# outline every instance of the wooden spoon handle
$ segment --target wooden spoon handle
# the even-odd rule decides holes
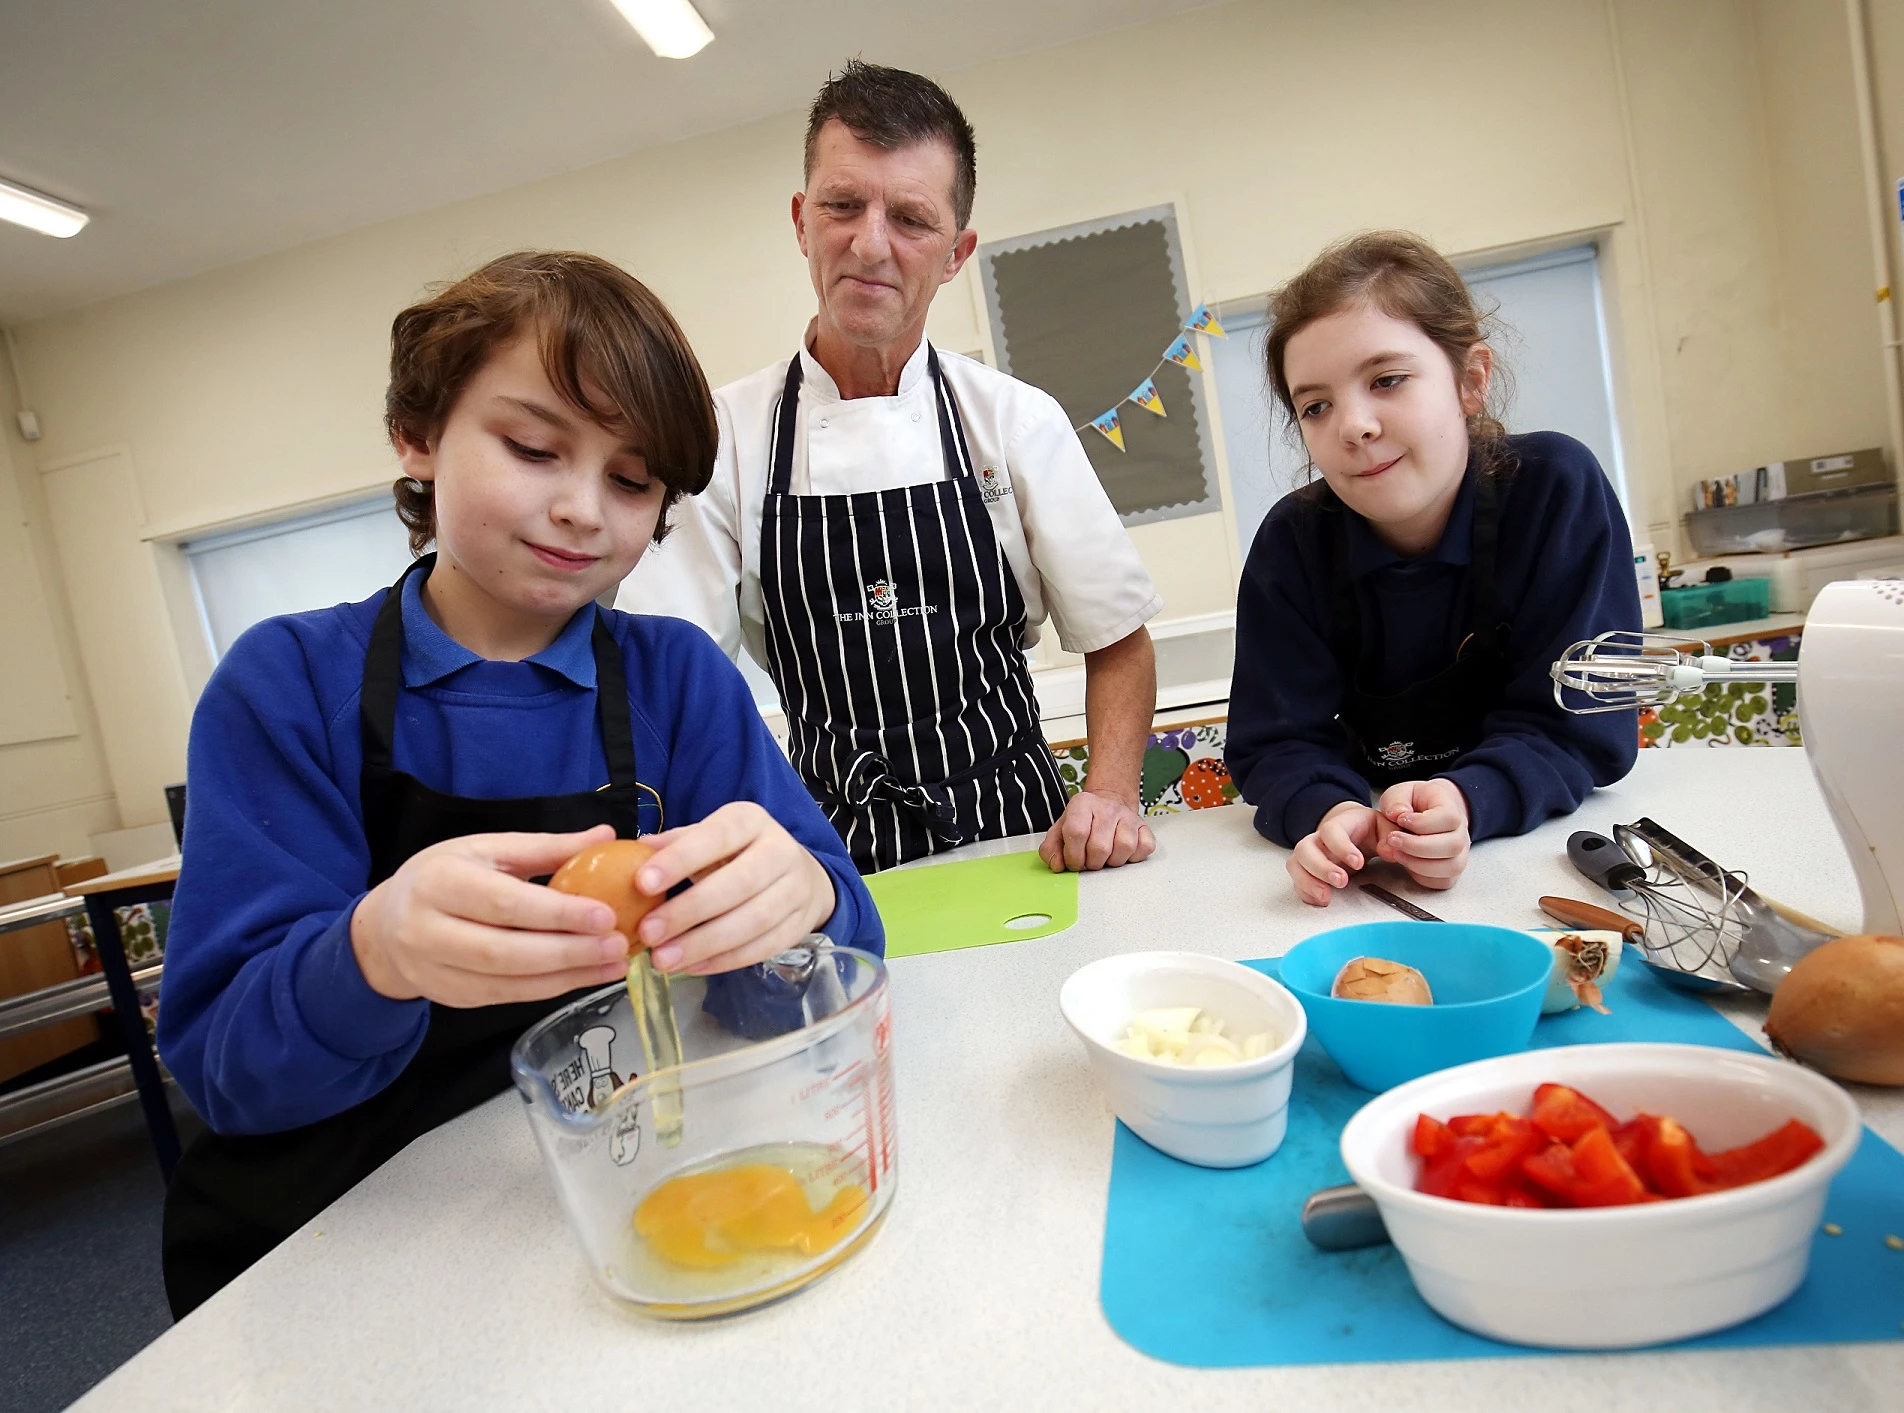
[[[1792,907],[1761,893],[1760,898],[1773,912],[1796,926],[1820,933],[1833,938],[1844,936],[1842,930],[1828,925]]]
[[[1537,901],[1541,911],[1551,919],[1567,927],[1614,931],[1637,943],[1644,937],[1644,926],[1637,920],[1598,906],[1569,898],[1556,896],[1543,896]]]

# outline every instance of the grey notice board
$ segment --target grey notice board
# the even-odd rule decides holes
[[[1201,376],[1168,361],[1153,375],[1167,417],[1122,401],[1141,383],[1191,314],[1174,211],[1167,205],[981,246],[978,258],[995,351],[1002,370],[1053,395],[1076,426],[1117,405],[1126,446],[1123,453],[1089,426],[1079,435],[1100,480],[1127,526],[1212,511],[1218,508]]]

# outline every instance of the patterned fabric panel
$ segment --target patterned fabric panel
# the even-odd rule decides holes
[[[1765,686],[1730,684],[1710,686],[1697,696],[1683,697],[1672,705],[1640,714],[1641,748],[1701,745],[1802,746],[1794,685]],[[1793,635],[1734,644],[1727,652],[1733,661],[1796,661],[1801,638]]]

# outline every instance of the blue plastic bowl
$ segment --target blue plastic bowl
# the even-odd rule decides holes
[[[1306,939],[1282,957],[1280,979],[1301,1001],[1312,1033],[1353,1084],[1376,1093],[1444,1068],[1526,1050],[1538,1020],[1553,961],[1552,946],[1522,931],[1493,926],[1442,922],[1394,921],[1338,928]],[[1329,992],[1343,964],[1367,955],[1412,966],[1426,977],[1435,1000],[1430,1007],[1331,998]]]

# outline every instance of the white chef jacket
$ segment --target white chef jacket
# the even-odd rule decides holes
[[[965,356],[939,352],[940,364],[956,403],[993,529],[1026,604],[1025,647],[1036,645],[1041,623],[1050,616],[1065,650],[1084,654],[1117,642],[1159,613],[1163,602],[1060,405],[1048,394]],[[683,617],[701,626],[734,658],[742,644],[765,667],[764,615],[759,577],[762,509],[771,467],[774,421],[789,364],[783,360],[715,391],[720,444],[711,482],[699,496],[683,498],[671,513],[673,528],[662,544],[650,546],[617,595],[618,609]],[[943,479],[946,474],[924,339],[901,373],[897,396],[843,399],[834,380],[802,346],[803,377],[789,485],[792,494],[837,495],[886,490]]]

